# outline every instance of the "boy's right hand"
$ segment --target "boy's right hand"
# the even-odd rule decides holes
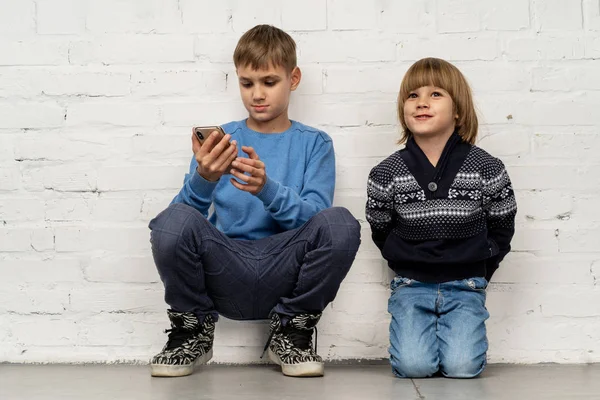
[[[231,135],[227,134],[220,141],[218,140],[219,134],[215,130],[202,144],[193,131],[192,133],[192,148],[198,165],[197,172],[205,179],[209,181],[218,181],[223,174],[229,171],[231,164],[238,154],[236,141],[232,141],[228,147],[228,145]]]

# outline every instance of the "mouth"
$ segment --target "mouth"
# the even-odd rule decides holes
[[[252,105],[251,107],[257,112],[265,112],[268,107],[268,105]]]
[[[422,114],[414,116],[415,119],[420,121],[424,121],[429,119],[433,117],[432,115],[426,114]]]

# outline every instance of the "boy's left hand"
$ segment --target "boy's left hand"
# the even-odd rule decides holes
[[[230,180],[233,185],[237,188],[255,195],[261,191],[267,180],[265,165],[261,160],[253,148],[248,146],[242,146],[242,151],[247,154],[249,158],[237,157],[232,163],[232,168],[230,173],[245,184],[239,182],[232,178]]]

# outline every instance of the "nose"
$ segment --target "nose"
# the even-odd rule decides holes
[[[255,85],[253,93],[253,100],[256,101],[264,100],[265,96],[265,93],[261,85]]]
[[[429,107],[427,99],[423,97],[420,97],[417,103],[417,108],[421,109],[422,108],[427,108]]]

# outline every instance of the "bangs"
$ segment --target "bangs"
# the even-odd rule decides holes
[[[402,99],[406,99],[411,92],[423,86],[434,86],[446,90],[453,98],[454,90],[454,79],[452,79],[452,71],[447,64],[440,62],[441,60],[431,58],[427,58],[419,61],[412,65],[406,74],[402,82],[400,90],[400,95]]]

